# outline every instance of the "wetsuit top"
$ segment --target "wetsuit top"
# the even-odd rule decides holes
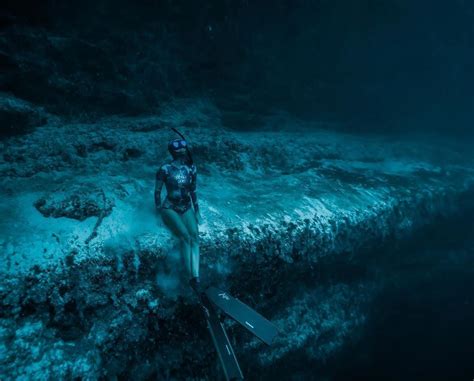
[[[195,165],[182,164],[171,160],[164,163],[158,170],[156,174],[155,193],[154,192],[155,203],[155,207],[171,208],[181,214],[187,211],[191,206],[191,200],[196,212],[198,211],[198,205],[196,191],[196,185],[197,173]],[[164,183],[166,187],[167,195],[161,206],[161,190]]]

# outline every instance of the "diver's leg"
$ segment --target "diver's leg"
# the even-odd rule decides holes
[[[162,209],[161,214],[163,221],[168,228],[172,233],[180,242],[180,250],[183,261],[184,260],[187,272],[190,277],[192,277],[191,256],[191,239],[190,235],[186,226],[183,222],[181,218],[179,213],[172,209]]]
[[[193,209],[189,208],[182,216],[182,219],[188,231],[190,237],[191,249],[191,268],[193,277],[199,277],[199,259],[200,254],[199,249],[199,236],[198,227]]]

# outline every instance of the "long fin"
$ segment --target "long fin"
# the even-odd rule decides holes
[[[278,328],[271,322],[247,305],[226,292],[210,286],[205,292],[209,299],[211,301],[225,313],[238,322],[253,334],[270,346],[274,338],[278,333]]]
[[[236,357],[224,327],[220,320],[214,307],[205,294],[200,295],[202,307],[203,305],[206,316],[208,328],[225,374],[227,380],[243,380],[244,378]]]

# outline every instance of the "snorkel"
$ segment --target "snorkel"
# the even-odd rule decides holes
[[[190,165],[193,165],[194,163],[192,158],[191,153],[188,147],[188,145],[186,145],[185,150],[186,148],[187,155],[189,159]],[[170,128],[179,135],[182,139],[186,141],[185,137],[176,129],[174,127]]]

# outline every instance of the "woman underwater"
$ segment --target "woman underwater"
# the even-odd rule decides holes
[[[164,223],[171,232],[180,242],[180,252],[185,262],[187,272],[191,278],[189,282],[193,289],[198,290],[200,286],[199,277],[199,237],[198,226],[202,221],[197,200],[196,187],[197,171],[188,150],[187,143],[184,138],[172,140],[168,144],[168,149],[173,159],[166,162],[157,170],[154,196],[156,212],[161,216]],[[161,204],[161,190],[164,183],[167,193],[166,197]]]

